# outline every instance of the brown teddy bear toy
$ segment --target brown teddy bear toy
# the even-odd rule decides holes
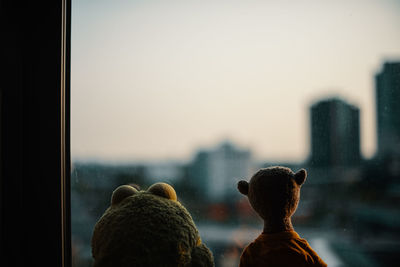
[[[262,169],[253,175],[249,183],[243,180],[238,182],[238,189],[242,194],[247,195],[250,203],[253,208],[264,221],[264,228],[262,233],[251,243],[244,250],[240,259],[240,267],[253,266],[251,267],[261,266],[265,267],[272,266],[276,267],[281,266],[328,266],[310,246],[306,240],[301,238],[294,230],[292,225],[291,218],[295,211],[298,205],[300,197],[300,188],[305,181],[307,174],[304,168],[295,173],[288,168],[279,166]]]

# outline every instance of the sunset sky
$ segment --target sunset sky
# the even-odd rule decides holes
[[[309,155],[309,105],[324,97],[337,96],[360,108],[362,154],[369,158],[375,151],[375,125],[374,76],[381,68],[384,61],[400,60],[400,0],[336,0],[258,1],[246,0],[206,1],[184,0],[102,1],[72,0],[71,108],[71,142],[73,159],[97,159],[119,161],[179,159],[188,160],[199,147],[210,147],[228,138],[240,146],[251,149],[258,160],[303,160]]]

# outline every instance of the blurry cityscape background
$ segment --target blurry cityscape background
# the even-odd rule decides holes
[[[252,210],[247,200],[237,192],[236,185],[240,179],[248,179],[257,169],[275,165],[285,165],[295,170],[305,167],[310,175],[302,189],[301,201],[293,219],[295,228],[303,237],[308,238],[312,246],[330,266],[395,266],[400,259],[400,104],[400,62],[386,62],[376,77],[376,103],[378,148],[375,156],[365,160],[360,153],[360,109],[340,98],[321,99],[309,107],[311,140],[310,157],[300,162],[261,162],[254,160],[251,149],[239,147],[228,139],[211,148],[199,148],[187,162],[166,161],[157,163],[117,164],[74,162],[72,169],[72,222],[74,266],[90,266],[91,259],[90,240],[94,224],[109,205],[111,191],[120,184],[135,183],[145,189],[154,182],[163,181],[173,184],[180,200],[192,214],[204,241],[214,253],[217,266],[237,266],[241,251],[247,243],[253,240],[262,231],[262,222]]]
[[[213,251],[217,267],[237,266],[242,249],[262,232],[262,222],[236,188],[237,180],[248,179],[260,168],[278,165],[290,167],[294,171],[305,167],[309,175],[302,189],[300,204],[293,218],[294,229],[308,241],[329,266],[395,266],[400,259],[400,73],[400,3],[396,0],[359,0],[337,1],[304,0],[294,1],[220,0],[186,1],[132,0],[99,1],[80,0],[72,2],[71,89],[71,205],[73,267],[88,267],[92,264],[90,242],[94,224],[109,205],[112,191],[121,184],[134,183],[144,189],[158,181],[167,182],[174,186],[179,199],[192,215],[204,241]]]

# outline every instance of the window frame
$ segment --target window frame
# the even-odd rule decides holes
[[[3,42],[1,52],[1,63],[5,67],[0,80],[0,243],[0,266],[26,266],[36,262],[44,266],[71,266],[70,187],[70,44],[71,0],[21,2],[10,0],[0,1],[0,26]]]

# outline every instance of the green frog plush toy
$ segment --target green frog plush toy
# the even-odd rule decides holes
[[[114,190],[111,200],[111,205],[95,225],[92,240],[92,253],[94,260],[94,267],[124,267],[133,266],[138,267],[161,266],[214,266],[212,253],[201,240],[197,229],[188,211],[177,199],[176,193],[172,186],[165,183],[157,183],[145,190],[139,190],[129,185],[123,185]]]

